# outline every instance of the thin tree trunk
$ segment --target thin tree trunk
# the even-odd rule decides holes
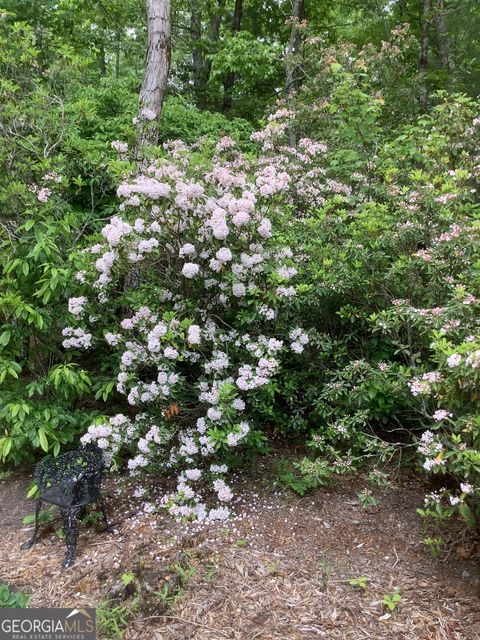
[[[33,8],[34,16],[34,24],[35,46],[37,50],[36,63],[37,61],[37,72],[40,76],[43,72],[43,62],[44,58],[43,51],[43,32],[39,13],[38,2],[34,0]]]
[[[233,102],[233,89],[235,82],[235,74],[232,70],[224,80],[224,88],[223,105],[222,109],[223,113],[227,113],[231,109]],[[241,23],[243,12],[243,0],[235,0],[235,5],[232,26],[232,33],[238,33],[241,29]]]
[[[423,110],[426,110],[428,106],[428,89],[427,78],[429,51],[429,26],[431,5],[429,0],[422,0],[421,6],[420,25],[420,59],[419,63],[420,67],[420,96],[419,94],[420,105]]]
[[[445,70],[452,71],[454,67],[453,61],[451,55],[451,49],[447,23],[445,15],[444,0],[435,0],[435,9],[434,20],[439,56],[442,66]]]
[[[300,77],[299,72],[298,57],[300,52],[301,42],[301,35],[298,26],[302,19],[304,10],[304,0],[294,0],[291,21],[291,29],[289,43],[286,55],[286,65],[285,69],[286,77],[286,86],[287,104],[291,106],[295,94],[299,86]],[[296,145],[296,132],[294,127],[290,125],[289,132],[289,145],[293,147]]]
[[[103,42],[100,44],[99,53],[99,66],[100,74],[102,77],[106,75],[106,65],[105,50]]]
[[[190,29],[192,36],[193,46],[194,89],[196,106],[201,110],[207,109],[208,101],[207,87],[211,72],[212,64],[212,60],[206,57],[203,48],[202,37],[203,33],[202,26],[202,13],[197,0],[190,0],[191,14]],[[226,0],[214,0],[214,2],[209,4],[208,14],[209,14],[208,44],[207,51],[211,52],[219,40],[221,19],[222,11],[225,5]]]
[[[202,18],[200,9],[197,0],[190,0],[191,13],[190,20],[190,28],[193,45],[193,50],[192,54],[193,60],[195,101],[198,108],[202,110],[205,106],[206,92],[204,73],[205,64],[201,41],[202,37]]]
[[[214,44],[218,42],[220,33],[220,26],[221,22],[222,12],[225,6],[226,0],[217,0],[216,5],[216,10],[210,12],[210,43]],[[210,59],[206,64],[210,70],[212,64]]]
[[[210,49],[214,49],[216,44],[219,40],[220,34],[220,27],[222,14],[223,8],[224,10],[226,0],[217,0],[216,5],[216,10],[210,11],[209,46]],[[205,89],[209,79],[212,66],[212,58],[205,60],[204,65],[204,74]]]
[[[140,92],[139,107],[139,135],[138,148],[142,149],[146,145],[155,145],[158,140],[158,126],[165,94],[170,66],[171,50],[171,19],[170,0],[146,0],[147,9],[148,39],[147,49],[143,80]]]
[[[119,80],[120,74],[120,64],[121,42],[121,35],[120,31],[116,31],[115,42],[115,78]]]
[[[146,146],[154,145],[158,142],[159,124],[167,83],[170,66],[171,52],[171,13],[170,0],[146,0],[147,12],[147,48],[143,79],[139,98],[138,137],[136,153],[138,159],[141,164],[145,164],[146,160],[143,153]],[[124,281],[124,290],[128,291],[140,286],[140,268],[134,265],[127,275]]]

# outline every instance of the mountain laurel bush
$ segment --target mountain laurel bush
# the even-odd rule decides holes
[[[199,162],[195,151],[179,141],[165,145],[166,155],[125,178],[118,188],[119,210],[102,229],[98,241],[83,251],[84,268],[77,273],[78,294],[68,300],[72,323],[63,329],[64,348],[89,351],[107,346],[114,355],[117,389],[131,408],[128,415],[116,414],[104,423],[91,425],[81,441],[96,443],[111,461],[126,448],[131,452],[127,464],[132,476],[153,468],[177,473],[176,491],[166,493],[161,501],[176,518],[225,519],[230,514],[227,505],[234,495],[226,480],[225,454],[251,439],[258,427],[249,416],[252,398],[278,374],[285,354],[300,355],[309,343],[308,333],[294,320],[297,297],[297,266],[306,257],[296,254],[279,233],[288,224],[292,177],[282,164],[263,157],[251,161],[237,151],[232,139],[222,138],[210,163]],[[320,149],[305,140],[301,166],[311,163]],[[214,495],[214,507],[207,498]]]

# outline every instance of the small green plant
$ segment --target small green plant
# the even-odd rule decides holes
[[[196,567],[189,564],[182,565],[180,562],[176,562],[168,567],[172,570],[179,576],[182,586],[186,584],[193,576],[196,572]]]
[[[160,591],[154,592],[160,599],[166,611],[170,610],[173,606],[178,597],[182,594],[185,587],[196,572],[196,568],[188,563],[188,561],[183,564],[177,561],[168,566],[168,570],[172,572],[171,575],[166,576],[165,583]],[[213,570],[209,576],[208,574],[208,580],[213,574]]]
[[[387,473],[384,472],[377,469],[372,469],[368,474],[368,479],[371,484],[380,487],[387,487],[391,485],[391,482],[389,478]]]
[[[315,485],[313,481],[309,478],[304,478],[299,476],[292,471],[285,471],[280,473],[278,477],[281,484],[287,488],[292,490],[301,496],[304,496],[308,492],[313,489]]]
[[[160,599],[162,603],[163,607],[165,611],[169,611],[172,607],[175,601],[178,594],[178,591],[170,589],[171,588],[167,581],[163,586],[161,590],[154,592]]]
[[[39,489],[37,484],[35,483],[33,483],[29,489],[27,493],[27,498],[36,498],[38,497]]]
[[[132,571],[127,571],[122,574],[121,578],[122,584],[126,587],[135,580],[135,575]]]
[[[323,486],[327,484],[332,474],[332,471],[328,462],[319,458],[312,460],[306,457],[299,461],[281,460],[278,465],[277,470],[278,481],[284,486],[294,491],[302,496],[319,486]]]
[[[55,520],[56,516],[56,511],[55,507],[51,506],[51,507],[41,511],[39,515],[39,523],[44,524],[49,523]],[[23,524],[26,525],[33,524],[35,521],[35,516],[34,514],[28,515],[23,518]]]
[[[235,541],[235,545],[239,547],[246,547],[248,544],[248,540],[241,538],[240,538]]]
[[[366,590],[368,581],[368,578],[364,576],[360,577],[349,580],[349,584],[354,587],[358,588],[362,590]]]
[[[363,491],[358,493],[357,496],[359,499],[362,508],[366,509],[371,506],[378,506],[378,500],[374,497],[370,489],[365,488]]]
[[[103,601],[97,605],[97,615],[98,629],[102,637],[114,640],[123,640],[133,614],[137,607],[137,600],[116,606],[112,606],[110,601]]]
[[[439,536],[432,537],[426,536],[423,541],[425,545],[433,557],[437,557],[440,555],[443,544],[443,539]]]
[[[0,584],[0,608],[28,608],[28,605],[31,599],[31,596],[27,595],[20,591],[16,592],[11,589],[7,584]]]
[[[207,570],[205,574],[205,579],[210,582],[214,579],[215,574],[217,570],[217,567],[213,564],[207,564],[206,567]]]
[[[102,512],[98,511],[90,511],[81,520],[84,525],[88,526],[93,525],[91,526],[96,526],[103,519],[103,515]]]
[[[402,598],[398,589],[397,588],[392,595],[384,594],[382,602],[385,607],[391,612],[395,610],[397,605],[401,602]]]

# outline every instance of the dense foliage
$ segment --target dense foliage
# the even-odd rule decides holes
[[[172,68],[157,146],[138,161],[135,121],[145,45],[145,22],[142,2],[4,1],[0,21],[0,201],[3,209],[0,224],[0,455],[4,462],[17,464],[77,443],[95,440],[115,467],[125,464],[136,478],[153,469],[177,480],[165,492],[163,503],[179,518],[226,518],[233,488],[226,483],[228,469],[242,462],[241,452],[266,453],[274,437],[303,451],[284,475],[300,492],[376,461],[405,463],[433,480],[421,516],[438,521],[451,517],[474,526],[480,518],[480,424],[479,247],[478,62],[475,56],[480,21],[474,2],[433,1],[428,14],[422,1],[338,4],[303,3],[306,20],[294,22],[290,2],[243,3],[200,0],[174,3]],[[287,49],[294,24],[301,44],[293,53]],[[295,87],[284,87],[289,65],[295,66]]]

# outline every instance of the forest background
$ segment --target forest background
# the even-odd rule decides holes
[[[112,306],[104,311],[89,309],[92,334],[71,326],[83,318],[88,270],[95,271],[95,242],[108,236],[109,221],[120,213],[133,225],[138,216],[138,202],[120,202],[138,191],[144,219],[155,220],[157,196],[131,187],[148,166],[170,162],[208,193],[215,167],[246,173],[261,197],[272,196],[270,248],[257,284],[233,281],[227,252],[218,258],[220,244],[204,249],[207,262],[215,252],[222,292],[233,283],[235,303],[226,318],[238,335],[264,336],[263,321],[275,319],[275,337],[290,345],[251,395],[247,409],[219,363],[218,342],[200,352],[202,370],[219,373],[208,388],[220,392],[223,418],[212,415],[206,427],[215,463],[241,466],[251,455],[266,455],[278,446],[286,454],[278,474],[286,485],[302,494],[335,476],[373,465],[380,484],[399,464],[433,479],[421,516],[434,522],[452,519],[474,527],[480,516],[480,419],[478,409],[480,372],[478,198],[480,120],[478,114],[480,12],[476,0],[371,0],[322,2],[311,0],[173,0],[163,44],[164,86],[155,107],[145,101],[148,13],[140,0],[3,0],[0,16],[0,255],[0,455],[6,466],[32,462],[49,451],[55,454],[101,432],[117,469],[130,457],[130,469],[181,466],[177,455],[201,406],[210,402],[192,395],[193,379],[205,385],[194,359],[169,334],[180,364],[167,399],[149,398],[147,426],[137,420],[143,407],[127,399],[125,358],[114,350],[121,338],[102,339],[117,321],[147,306],[181,332],[212,311],[202,307],[209,284],[186,290],[193,273],[171,260],[162,242],[136,267],[126,257],[115,274]],[[168,504],[186,517],[194,517],[182,470],[180,486]],[[166,296],[169,264],[178,280],[182,301]],[[115,433],[114,415],[125,415],[136,436]],[[152,361],[137,362],[134,380],[149,378]],[[155,442],[178,452],[159,463]],[[240,422],[225,408],[234,404],[249,420]],[[241,366],[233,345],[228,366]],[[161,423],[157,442],[151,432],[152,420]],[[282,253],[284,264],[271,266],[275,251]],[[236,152],[222,164],[218,157],[235,146]],[[139,462],[138,449],[156,458]],[[238,234],[239,257],[247,239]],[[219,500],[229,493],[222,479]],[[130,190],[117,193],[118,184],[130,184]]]

